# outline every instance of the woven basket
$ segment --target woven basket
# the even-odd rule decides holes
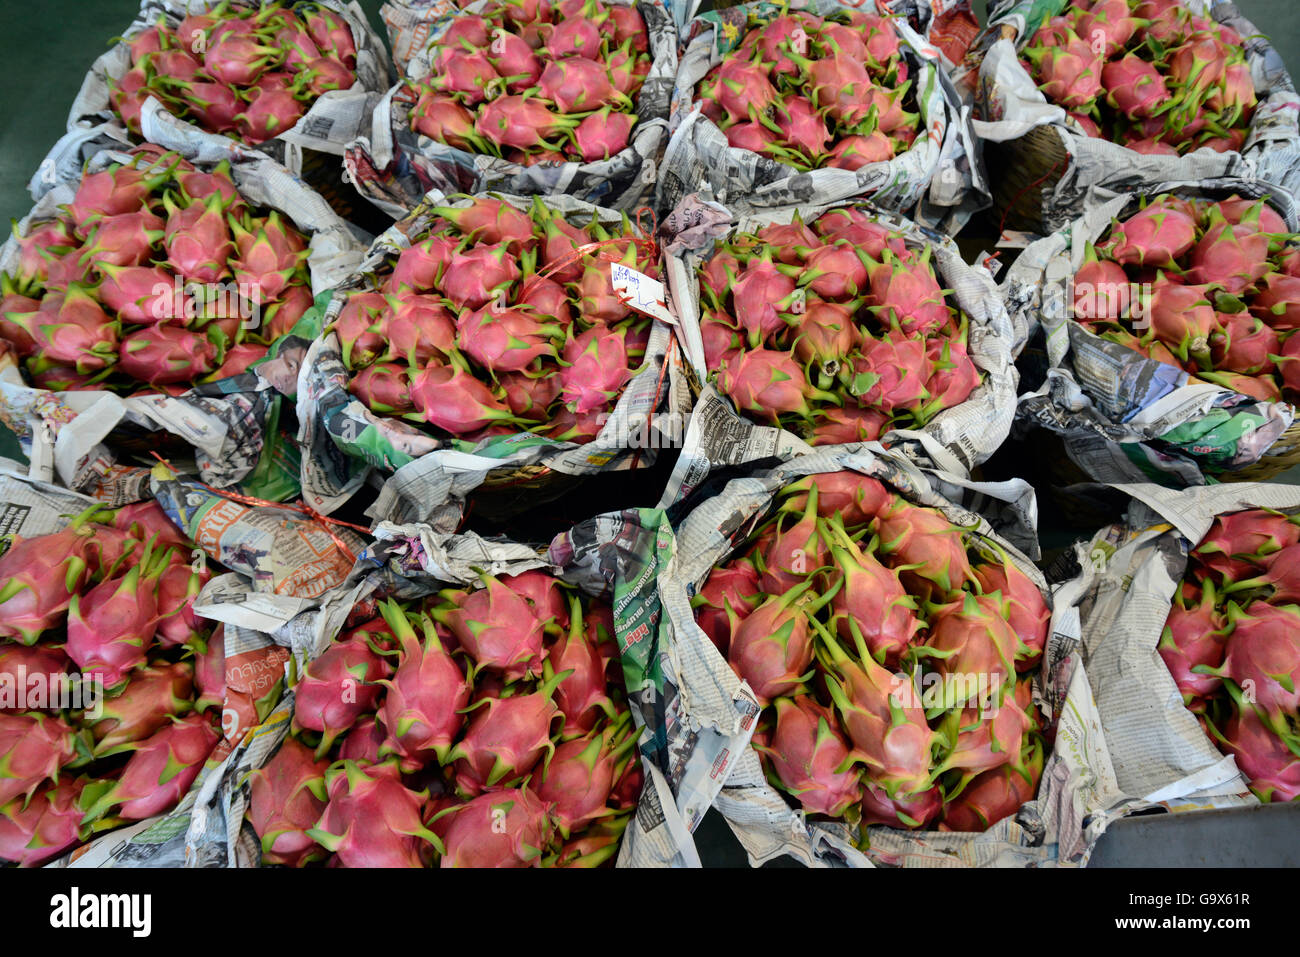
[[[1214,475],[1221,482],[1265,482],[1300,464],[1300,419],[1290,426],[1264,456],[1255,463],[1242,469]]]
[[[986,142],[985,147],[988,168],[999,170],[999,175],[992,177],[991,188],[995,214],[1003,228],[1042,234],[1048,231],[1043,220],[1043,198],[1045,193],[1051,193],[1068,169],[1070,158],[1055,127],[1049,126],[1039,126],[1017,139],[1004,142]]]

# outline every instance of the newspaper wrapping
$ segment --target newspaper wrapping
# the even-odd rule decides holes
[[[60,483],[114,505],[136,500],[148,495],[148,470],[123,463],[104,441],[118,428],[167,432],[193,449],[195,469],[207,484],[223,489],[248,480],[263,499],[297,494],[296,462],[291,475],[275,460],[291,453],[273,435],[281,412],[281,395],[292,396],[310,335],[305,339],[291,336],[278,342],[274,358],[241,375],[199,386],[180,397],[157,395],[124,398],[108,391],[54,392],[27,387],[13,361],[0,360],[0,416],[18,438],[34,479]],[[244,153],[230,164],[231,176],[247,201],[281,211],[310,238],[308,265],[317,296],[353,272],[365,248],[325,201],[279,164],[258,153]],[[71,201],[82,176],[130,159],[118,143],[102,134],[75,143],[69,151],[52,153],[43,168],[41,197],[18,227],[25,234],[35,224],[54,218],[58,207]],[[175,151],[203,170],[228,157],[182,123],[159,145]],[[17,241],[12,237],[0,249],[0,271],[10,271],[18,259]]]
[[[1157,648],[1175,594],[1185,574],[1189,551],[1205,537],[1217,515],[1254,508],[1300,511],[1300,489],[1283,485],[1236,483],[1174,490],[1151,484],[1113,485],[1131,501],[1122,521],[1101,530],[1062,562],[1057,595],[1069,594],[1081,631],[1080,654],[1094,693],[1095,708],[1086,727],[1093,778],[1082,780],[1080,809],[1088,818],[1082,839],[1090,847],[1111,822],[1129,813],[1158,805],[1175,812],[1256,805],[1259,800],[1251,793],[1232,756],[1219,752],[1187,707]]]
[[[336,634],[351,611],[349,575],[365,541],[349,528],[327,524],[298,510],[246,504],[227,498],[158,464],[151,473],[151,492],[163,509],[207,557],[230,571],[214,575],[195,601],[195,613],[219,623],[224,635],[226,689],[221,718],[223,735],[197,779],[174,810],[97,839],[47,866],[108,867],[253,866],[259,859],[258,841],[240,833],[244,804],[235,782],[268,756],[290,716],[283,690],[291,669],[298,669]]]
[[[296,173],[302,170],[302,149],[342,156],[346,144],[369,127],[371,115],[390,83],[390,68],[386,46],[370,27],[363,9],[353,0],[318,0],[319,4],[342,16],[352,33],[356,49],[356,82],[350,89],[329,91],[318,97],[292,128],[256,146],[256,150],[272,157]],[[185,16],[219,7],[218,0],[142,0],[137,18],[122,33],[123,40],[94,62],[69,112],[68,133],[60,143],[63,147],[95,132],[104,132],[126,144],[139,139],[127,130],[110,105],[108,80],[120,81],[131,66],[128,40],[161,20],[174,29]],[[160,143],[159,134],[168,127],[181,126],[193,139],[204,142],[213,155],[225,153],[233,158],[244,154],[250,148],[224,135],[210,132],[176,117],[154,99],[140,120],[144,141]],[[265,4],[251,0],[238,0],[234,7],[258,7]]]
[[[636,100],[637,121],[629,145],[609,159],[588,163],[545,163],[527,167],[495,156],[465,152],[413,131],[409,117],[416,100],[409,84],[435,72],[430,60],[440,37],[456,18],[437,3],[427,8],[410,4],[384,14],[404,24],[402,38],[411,45],[403,79],[386,94],[374,112],[372,130],[349,145],[345,159],[349,176],[361,193],[394,218],[400,218],[417,205],[427,191],[438,190],[448,194],[494,190],[521,195],[570,195],[603,207],[631,211],[650,203],[665,139],[673,79],[677,71],[677,35],[663,0],[635,0],[648,30],[652,64]],[[474,15],[488,8],[493,0],[475,0],[460,12]],[[408,17],[417,13],[428,18],[422,23],[411,25]],[[632,5],[633,0],[607,0],[622,5]]]
[[[1259,102],[1242,152],[1217,153],[1207,147],[1180,157],[1145,155],[1108,141],[1083,135],[1067,125],[1066,110],[1048,101],[1020,61],[1018,51],[1028,42],[1045,18],[1059,13],[1069,0],[1004,0],[989,13],[987,26],[952,79],[964,96],[974,100],[975,116],[971,123],[977,138],[998,143],[1017,139],[1039,126],[1049,126],[1059,135],[1069,160],[1054,188],[1043,191],[1042,219],[1045,232],[1053,231],[1082,215],[1085,195],[1094,186],[1118,193],[1156,183],[1174,181],[1201,181],[1222,176],[1256,178],[1295,190],[1300,186],[1300,100],[1280,55],[1232,3],[1222,0],[1186,0],[1182,5],[1234,29],[1242,36]]]
[[[578,476],[651,464],[658,449],[678,447],[691,399],[673,334],[665,322],[655,320],[642,370],[630,380],[595,440],[581,446],[524,432],[484,440],[468,450],[464,442],[439,439],[399,419],[376,415],[347,391],[348,377],[337,336],[330,331],[313,343],[300,373],[298,388],[299,445],[303,449],[301,482],[305,502],[327,515],[358,491],[373,468],[391,474],[367,514],[379,521],[424,522],[443,532],[453,531],[459,523],[466,495],[493,474],[538,464],[565,475]],[[390,257],[422,237],[434,216],[428,211],[440,203],[442,196],[432,192],[420,206],[377,240],[357,272],[334,292],[325,314],[326,327],[342,310],[348,291],[362,287],[366,277]],[[567,195],[544,197],[541,202],[563,215],[576,214],[583,223],[592,215],[608,227],[622,223],[622,214],[592,206]],[[500,193],[498,198],[525,209],[532,200]],[[468,205],[468,198],[450,204]]]
[[[1030,245],[1011,268],[1001,289],[1014,322],[1030,326],[1040,322],[1046,339],[1049,368],[1045,382],[1035,391],[1021,395],[1017,427],[1035,424],[1061,434],[1069,458],[1090,478],[1107,483],[1159,481],[1168,485],[1205,485],[1208,476],[1246,467],[1264,455],[1294,421],[1291,405],[1255,399],[1192,377],[1182,370],[1148,358],[1120,344],[1101,339],[1072,318],[1074,276],[1083,263],[1088,242],[1095,242],[1115,221],[1135,212],[1142,198],[1171,192],[1179,196],[1223,199],[1232,193],[1247,198],[1269,197],[1293,231],[1297,228],[1297,208],[1291,195],[1259,181],[1226,178],[1199,183],[1159,183],[1142,193],[1114,196],[1104,189],[1091,189],[1082,204],[1083,215],[1053,234]]]
[[[700,110],[696,102],[698,84],[744,36],[747,18],[752,14],[767,18],[778,16],[782,9],[764,1],[706,13],[693,21],[672,94],[671,134],[660,171],[656,195],[659,210],[673,210],[684,196],[697,191],[740,212],[802,204],[824,204],[854,197],[870,197],[880,206],[904,212],[945,232],[955,233],[978,206],[965,201],[971,184],[973,143],[960,99],[940,64],[938,51],[900,17],[894,21],[909,68],[923,130],[910,149],[890,160],[871,164],[854,171],[823,167],[805,173],[751,151],[730,146],[724,132]],[[861,6],[838,0],[811,0],[803,8],[819,17],[857,9]]]
[[[901,446],[911,454],[924,455],[945,471],[969,473],[972,468],[989,458],[1008,436],[1015,416],[1018,375],[1013,359],[1027,342],[1029,327],[1024,316],[1009,317],[992,277],[985,266],[966,264],[953,240],[865,202],[857,202],[891,230],[902,233],[910,246],[932,249],[932,263],[944,287],[952,290],[949,298],[970,318],[968,351],[984,380],[963,403],[939,413],[920,430],[893,430],[881,439],[890,447]],[[846,203],[812,204],[742,214],[691,195],[664,221],[659,233],[671,237],[667,243],[669,285],[678,319],[677,330],[686,358],[701,383],[708,379],[700,330],[700,301],[697,269],[713,251],[715,241],[731,234],[751,233],[771,223],[789,224],[796,214],[809,224],[826,210]],[[809,446],[793,435],[786,435],[782,447],[795,455],[807,451]]]
[[[694,489],[670,487],[662,504],[673,518],[672,554],[660,569],[657,586],[664,613],[658,634],[664,661],[671,662],[678,701],[664,707],[671,751],[691,754],[686,730],[702,725],[718,734],[751,732],[759,711],[749,687],[739,679],[695,621],[689,600],[712,569],[757,527],[777,491],[806,474],[851,469],[875,477],[912,502],[937,508],[950,520],[997,544],[1048,595],[1048,583],[1035,566],[1037,510],[1033,489],[1024,482],[981,483],[919,467],[873,443],[852,447],[832,447],[773,466],[760,440],[748,450],[754,467],[746,473],[736,469]],[[874,826],[869,829],[870,847],[865,854],[854,847],[847,827],[836,823],[810,822],[768,784],[756,752],[747,747],[733,757],[733,768],[713,800],[755,865],[788,854],[810,866],[1039,866],[1080,862],[1089,845],[1081,831],[1085,813],[1079,806],[1079,786],[1093,771],[1083,747],[1058,748],[1048,759],[1036,798],[984,833],[903,832]],[[1034,679],[1034,699],[1058,728],[1057,742],[1087,743],[1095,713],[1087,676],[1078,665],[1078,617],[1067,592],[1057,591],[1044,663]],[[685,455],[717,454],[698,446],[717,441],[696,416],[688,433]],[[673,749],[674,724],[682,726],[680,749]],[[729,456],[733,465],[747,461],[743,453]]]

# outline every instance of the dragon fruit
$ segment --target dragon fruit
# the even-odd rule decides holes
[[[1218,597],[1213,582],[1208,580],[1203,584],[1200,601],[1192,606],[1185,605],[1178,595],[1164,627],[1158,649],[1187,706],[1199,711],[1207,699],[1222,686],[1219,676],[1198,673],[1194,670],[1199,664],[1214,669],[1221,667],[1225,654],[1226,619],[1217,607]]]
[[[26,803],[16,800],[0,808],[0,858],[27,867],[38,866],[72,847],[82,839],[83,809],[79,806],[84,780],[66,778],[57,784],[40,790]]]
[[[456,435],[479,431],[494,422],[512,419],[511,412],[453,356],[450,365],[429,364],[412,381],[410,393],[415,406],[430,424]]]
[[[1113,229],[1108,253],[1116,262],[1141,266],[1168,267],[1197,244],[1197,233],[1195,220],[1185,212],[1162,203],[1153,203]]]
[[[537,866],[554,828],[551,806],[530,789],[494,790],[455,808],[445,839],[445,852],[440,862],[440,867],[516,867]]]
[[[1212,218],[1203,236],[1192,251],[1189,278],[1195,284],[1212,284],[1220,287],[1231,296],[1243,293],[1269,272],[1268,258],[1270,238],[1256,227],[1243,223],[1235,225],[1216,213]]]
[[[931,773],[934,778],[956,768],[963,772],[960,783],[944,797],[951,802],[981,773],[1006,766],[1028,777],[1023,745],[1034,721],[1009,692],[1003,689],[1003,699],[989,715],[976,708],[949,711],[940,732],[953,744],[952,749]]]
[[[732,622],[741,620],[756,608],[762,594],[757,570],[751,562],[742,561],[729,566],[714,569],[692,601],[697,623],[724,656],[729,652]]]
[[[948,324],[950,318],[944,290],[940,288],[929,263],[930,250],[929,246],[920,258],[903,263],[887,251],[883,262],[870,268],[872,310],[884,324],[909,334],[934,332]]]
[[[83,595],[73,595],[69,607],[66,652],[84,673],[97,675],[107,689],[116,686],[134,669],[143,663],[157,627],[158,613],[156,593],[158,579],[166,565],[166,556],[153,556],[149,545],[140,561],[120,578],[108,578]]]
[[[796,693],[812,675],[808,671],[813,659],[814,649],[808,616],[834,597],[834,590],[813,601],[801,602],[813,583],[806,582],[780,595],[770,595],[742,620],[732,620],[729,662],[737,675],[749,683],[760,703],[764,705],[776,698]]]
[[[432,611],[434,618],[449,629],[474,664],[474,672],[483,669],[501,672],[509,681],[539,675],[544,658],[543,641],[548,620],[522,596],[513,590],[505,580],[481,573],[482,588],[467,592],[443,593],[452,601]]]
[[[424,825],[421,812],[426,795],[408,789],[403,784],[395,760],[363,768],[349,760],[331,765],[326,773],[327,803],[318,824],[306,831],[306,836],[336,855],[343,867],[426,867],[434,850],[443,846],[437,836]]]
[[[192,708],[193,672],[191,666],[184,662],[169,665],[161,664],[134,671],[121,693],[104,700],[101,706],[101,717],[91,725],[95,745],[94,752],[98,758],[133,749],[136,743],[150,737],[172,719],[184,716]]]
[[[972,677],[982,677],[991,686],[999,686],[1015,676],[1014,662],[1019,639],[1002,614],[1001,602],[993,596],[979,596],[967,594],[937,608],[931,617],[929,635],[922,651],[926,657],[932,658],[935,670],[944,676],[965,678],[965,687],[955,683],[945,686],[945,703],[955,707],[969,703],[977,692],[970,687]]]
[[[1201,665],[1194,666],[1193,671],[1203,675],[1227,678],[1239,689],[1249,688],[1251,702],[1263,721],[1279,732],[1284,729],[1287,714],[1295,714],[1300,705],[1300,631],[1297,627],[1297,608],[1273,606],[1256,600],[1244,609],[1234,603],[1228,604],[1227,615],[1230,630],[1227,637],[1223,664],[1217,668]]]
[[[835,567],[843,578],[843,587],[832,600],[833,621],[841,637],[847,640],[862,640],[872,658],[889,668],[896,667],[921,625],[914,613],[917,607],[902,586],[895,572],[881,564],[872,554],[859,548],[841,527],[832,523],[831,550]]]
[[[1290,747],[1262,721],[1253,709],[1241,708],[1233,713],[1221,730],[1213,728],[1212,735],[1236,760],[1237,766],[1249,780],[1251,789],[1263,802],[1300,800],[1300,759]]]
[[[73,760],[76,753],[75,735],[60,719],[38,712],[25,714],[0,714],[0,807],[22,796],[24,807],[42,783],[48,780],[58,783],[59,771]]]
[[[326,762],[314,760],[310,749],[293,737],[286,737],[271,760],[249,775],[249,820],[262,842],[263,859],[266,863],[297,867],[323,858],[326,852],[307,832],[317,825],[325,808],[326,791],[325,782]]]
[[[322,739],[317,751],[318,757],[324,756],[338,736],[352,727],[363,714],[374,711],[381,691],[378,681],[391,676],[391,666],[360,635],[343,641],[337,641],[307,666],[302,678],[295,687],[294,727],[322,733]]]
[[[158,385],[187,382],[211,373],[217,367],[219,359],[217,347],[209,337],[201,333],[170,326],[160,326],[133,332],[122,338],[118,366],[121,371],[142,382]]]
[[[1004,555],[1001,562],[980,565],[972,568],[972,575],[984,595],[1000,594],[1005,606],[1005,619],[1018,638],[1016,657],[1016,671],[1025,672],[1036,666],[1041,657],[1046,643],[1051,612],[1037,585]]]
[[[807,812],[839,816],[861,799],[862,791],[856,775],[850,771],[837,771],[847,760],[849,752],[833,714],[810,697],[801,696],[793,699],[784,697],[776,700],[777,722],[770,746],[756,745],[756,749],[767,758],[783,787],[795,796]]]
[[[919,829],[926,826],[938,817],[943,806],[942,790],[935,786],[912,795],[902,795],[891,799],[884,790],[866,779],[864,783],[861,811],[863,825],[878,824],[893,828]]]
[[[1029,757],[1022,757],[1021,767],[1004,766],[988,770],[976,775],[957,798],[944,806],[939,828],[943,830],[975,832],[983,832],[1002,819],[1017,813],[1022,805],[1033,799],[1042,773],[1043,757],[1041,744],[1035,740],[1029,747]]]
[[[568,617],[570,621],[568,633],[553,644],[547,654],[552,673],[569,675],[559,683],[554,696],[556,704],[565,719],[564,726],[565,734],[590,732],[602,715],[614,718],[614,706],[608,694],[605,677],[605,664],[593,636],[587,635],[587,622],[580,616],[580,604],[576,597],[571,597]]]
[[[1089,107],[1103,91],[1102,76],[1104,59],[1089,43],[1076,34],[1070,33],[1060,45],[1044,48],[1026,48],[1025,54],[1032,64],[1041,89],[1048,99],[1070,109],[1080,109]]]
[[[112,807],[118,815],[127,820],[143,820],[174,807],[186,793],[221,737],[208,718],[200,714],[192,714],[183,718],[174,719],[135,748],[117,780],[86,812],[86,821],[92,821],[102,816]]]
[[[635,744],[636,736],[630,722],[630,715],[625,714],[622,721],[613,723],[598,733],[593,731],[559,744],[540,772],[530,781],[529,786],[543,802],[553,806],[551,815],[561,835],[566,838],[573,832],[606,815],[606,805],[613,787],[616,767],[621,756]]]
[[[556,749],[551,739],[551,725],[560,713],[552,699],[555,689],[570,673],[564,672],[540,683],[532,693],[482,699],[473,706],[477,711],[471,717],[465,734],[447,755],[448,762],[455,762],[457,788],[463,795],[473,796],[498,784],[507,787],[534,768],[546,753],[552,759]]]
[[[401,643],[402,655],[392,678],[378,681],[388,689],[380,716],[393,742],[393,750],[406,765],[423,766],[431,756],[444,763],[452,743],[464,723],[460,712],[469,703],[470,687],[459,667],[442,645],[433,622],[426,618],[421,623],[425,635],[422,643],[400,607],[390,602],[383,606],[385,618]]]
[[[173,204],[169,195],[164,195],[164,206],[168,213],[163,240],[169,263],[185,279],[201,283],[218,282],[226,273],[226,263],[234,249],[226,219],[224,199],[219,195],[214,193],[204,204],[194,203],[181,209]]]
[[[1159,107],[1172,99],[1164,78],[1154,66],[1137,56],[1130,54],[1119,60],[1108,63],[1102,70],[1101,81],[1107,92],[1107,101],[1112,108],[1119,110],[1132,119],[1150,118]]]
[[[731,398],[739,408],[774,423],[779,413],[790,413],[806,417],[811,411],[808,403],[809,399],[835,403],[839,401],[834,395],[812,387],[791,355],[762,348],[748,351],[726,365],[719,373],[718,386],[720,391]]]
[[[255,229],[249,229],[235,220],[230,220],[238,257],[229,263],[236,281],[254,290],[265,301],[275,300],[282,294],[308,254],[300,234],[286,225],[277,210],[271,210],[265,220],[255,221]]]
[[[72,600],[84,586],[88,572],[88,531],[81,530],[88,516],[82,515],[67,528],[53,534],[18,540],[0,557],[0,577],[5,582],[0,588],[0,637],[15,639],[26,645],[33,645],[43,632],[61,623]]]
[[[784,593],[805,581],[809,574],[827,565],[829,554],[818,523],[817,495],[815,487],[810,493],[802,515],[796,523],[787,527],[785,521],[788,513],[778,514],[772,534],[766,545],[756,552],[756,562],[760,575],[760,591],[769,594]]]
[[[900,499],[878,516],[877,532],[881,540],[880,551],[916,568],[902,572],[904,582],[916,582],[925,590],[924,582],[937,586],[944,592],[954,591],[972,573],[960,529],[952,525],[938,510],[910,505]]]

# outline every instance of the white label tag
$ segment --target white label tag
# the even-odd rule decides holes
[[[676,325],[676,320],[666,308],[666,294],[664,284],[634,269],[619,263],[611,263],[611,285],[616,293],[626,298],[628,307],[640,313]]]

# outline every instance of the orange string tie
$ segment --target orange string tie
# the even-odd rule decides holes
[[[201,481],[195,479],[190,481],[216,495],[252,507],[268,507],[300,512],[310,519],[318,523],[330,537],[338,549],[352,562],[356,562],[356,556],[348,544],[329,526],[336,525],[347,527],[370,535],[369,528],[321,514],[304,502],[290,503],[275,502],[226,490],[217,489]],[[167,460],[154,451],[151,454],[175,473],[176,471]]]

